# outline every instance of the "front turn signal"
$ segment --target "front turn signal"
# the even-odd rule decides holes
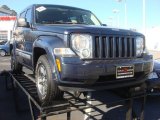
[[[56,64],[59,72],[61,72],[62,68],[61,70],[61,63],[59,59],[56,59]]]

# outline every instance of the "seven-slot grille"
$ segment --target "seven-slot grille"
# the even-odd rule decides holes
[[[128,58],[135,57],[136,55],[136,45],[135,41],[136,42],[134,37],[127,37],[121,36],[123,37],[115,36],[95,36],[94,43],[93,41],[94,45],[93,44],[94,48],[94,58]]]

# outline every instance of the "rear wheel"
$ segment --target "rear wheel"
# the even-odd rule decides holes
[[[37,90],[40,102],[44,105],[47,105],[52,104],[52,103],[54,99],[58,99],[63,97],[63,92],[59,89],[54,77],[53,77],[51,68],[46,55],[42,55],[38,60],[36,67],[36,82]]]
[[[0,56],[4,57],[6,55],[6,51],[4,50],[0,50]]]
[[[11,53],[11,70],[15,73],[22,73],[22,65],[15,60],[13,54],[13,50]]]

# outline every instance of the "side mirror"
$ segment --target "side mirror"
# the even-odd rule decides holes
[[[29,24],[26,20],[26,18],[19,18],[17,22],[17,26],[20,27],[29,27]]]

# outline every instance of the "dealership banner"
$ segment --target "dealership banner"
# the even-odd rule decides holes
[[[15,21],[16,20],[16,16],[0,16],[0,21]]]

